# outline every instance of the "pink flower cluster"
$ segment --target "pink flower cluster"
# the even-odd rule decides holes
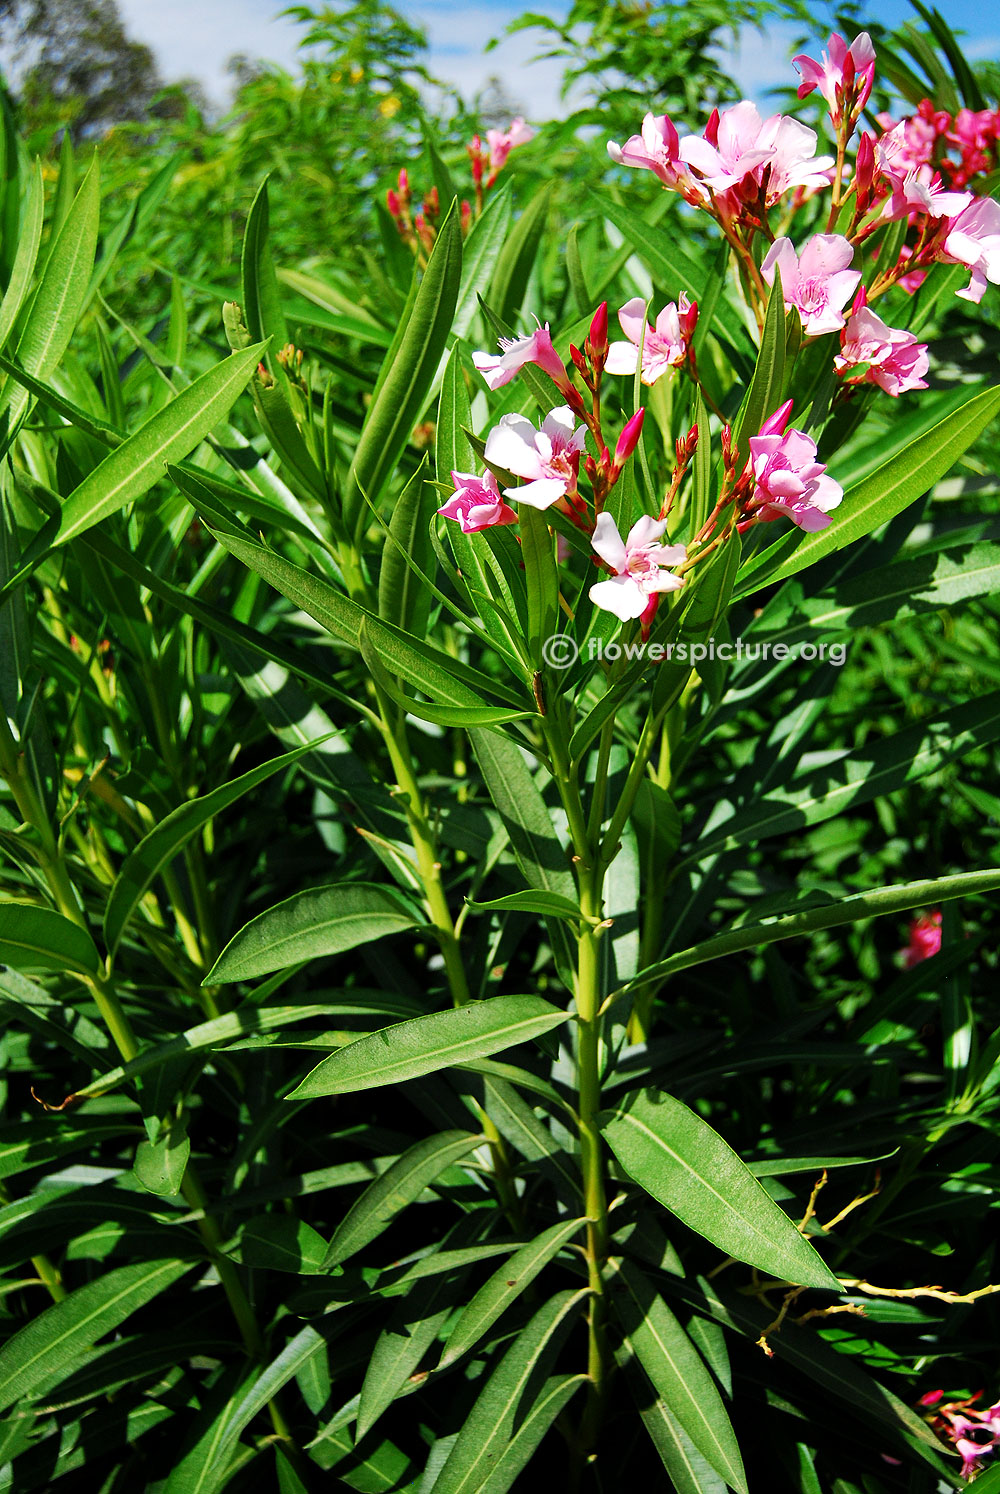
[[[744,519],[741,528],[756,520],[768,522],[785,516],[806,532],[815,532],[831,523],[829,514],[843,499],[843,490],[827,473],[825,465],[817,461],[816,442],[804,432],[786,429],[793,402],[789,400],[761,425],[760,432],[749,440],[750,459],[740,484],[750,492],[743,506]]]
[[[974,111],[964,107],[953,116],[946,111],[936,109],[930,100],[924,98],[915,114],[896,121],[888,114],[881,114],[876,118],[883,131],[898,137],[901,158],[907,169],[915,170],[932,165],[952,190],[963,188],[976,176],[991,172],[996,167],[1000,140],[1000,110]]]
[[[848,46],[839,34],[833,33],[820,63],[804,54],[792,59],[802,78],[798,91],[799,99],[804,98],[817,87],[828,104],[834,125],[840,125],[846,113],[850,119],[856,120],[870,97],[874,79],[876,55],[869,35],[863,32]]]
[[[651,170],[666,187],[681,192],[692,205],[710,205],[723,220],[738,217],[746,204],[762,198],[769,207],[791,188],[816,189],[828,186],[834,158],[815,156],[817,133],[788,116],[774,115],[763,121],[754,103],[745,100],[721,112],[714,110],[702,135],[680,137],[668,116],[645,115],[641,133],[632,137],[621,146],[609,141],[608,154],[619,164]]]
[[[931,1425],[950,1440],[963,1460],[960,1472],[963,1478],[972,1479],[979,1473],[985,1460],[992,1461],[1000,1442],[1000,1401],[983,1410],[974,1410],[974,1402],[980,1398],[981,1392],[965,1401],[942,1404],[944,1391],[936,1390],[927,1393],[920,1398],[918,1405],[935,1409]]]

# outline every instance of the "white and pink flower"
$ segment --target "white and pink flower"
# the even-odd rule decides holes
[[[817,234],[812,237],[798,255],[788,237],[776,238],[763,261],[760,272],[766,284],[773,285],[775,265],[780,270],[782,293],[786,309],[794,307],[798,310],[806,336],[817,336],[839,330],[846,323],[841,309],[857,288],[861,278],[860,272],[849,268],[855,254],[852,245],[841,235]]]
[[[635,297],[619,310],[618,319],[627,341],[611,343],[605,367],[611,374],[634,375],[639,364],[641,345],[641,383],[651,385],[668,372],[685,364],[697,320],[697,303],[690,303],[682,292],[677,303],[670,303],[659,312],[653,327],[645,323],[645,303],[641,297]]]
[[[827,52],[822,53],[822,61],[818,62],[806,55],[798,55],[792,59],[802,79],[798,89],[798,96],[801,100],[818,87],[836,121],[839,117],[837,90],[841,92],[841,101],[850,100],[851,110],[856,116],[868,101],[872,90],[875,69],[876,53],[869,34],[862,31],[849,46],[838,32],[830,35]]]
[[[679,141],[676,129],[668,116],[655,116],[648,112],[642,122],[641,133],[630,137],[622,147],[611,141],[607,142],[607,152],[616,163],[640,169],[649,169],[665,187],[682,192],[692,200],[707,201],[707,193],[694,183],[678,153]]]
[[[476,351],[471,359],[491,390],[495,390],[511,382],[525,365],[531,363],[541,368],[561,390],[566,391],[571,388],[565,366],[553,346],[548,323],[544,327],[540,325],[531,334],[518,338],[499,338],[500,356]]]
[[[504,501],[493,473],[488,472],[481,478],[471,474],[452,471],[451,477],[456,492],[437,512],[443,516],[459,523],[463,533],[474,533],[486,528],[517,522],[517,514]]]
[[[1000,205],[994,199],[973,197],[968,205],[955,217],[949,219],[943,246],[943,257],[946,262],[964,264],[972,271],[969,285],[956,293],[960,297],[978,303],[984,294],[987,283],[1000,284]]]
[[[662,593],[679,589],[683,584],[683,577],[673,574],[668,568],[686,560],[685,546],[663,546],[660,542],[667,522],[645,515],[637,521],[624,541],[612,516],[605,511],[598,516],[592,540],[594,550],[614,574],[590,586],[589,595],[597,607],[612,613],[623,621],[640,619]]]
[[[830,523],[829,513],[841,503],[844,490],[827,474],[825,465],[817,462],[817,445],[806,433],[794,430],[784,431],[793,404],[790,400],[762,424],[760,434],[749,439],[750,455],[747,472],[753,486],[746,512],[748,517],[768,522],[785,516],[806,532],[818,531]]]
[[[574,415],[567,405],[549,411],[540,429],[536,429],[526,417],[516,414],[506,414],[488,436],[485,448],[485,461],[527,480],[525,485],[503,490],[505,497],[541,510],[547,509],[576,489],[580,457],[585,445],[586,431],[584,426],[574,427]]]
[[[861,381],[875,383],[894,398],[907,391],[926,388],[925,375],[928,369],[928,347],[918,342],[914,335],[904,330],[891,328],[867,306],[861,305],[852,312],[841,335],[841,353],[834,359],[837,374],[844,375],[861,365],[869,365]]]

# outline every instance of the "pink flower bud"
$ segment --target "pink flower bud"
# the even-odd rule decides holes
[[[644,408],[640,407],[626,424],[619,437],[615,454],[615,466],[620,467],[632,455],[639,441],[644,418]]]
[[[764,421],[758,433],[761,436],[780,435],[784,433],[793,405],[793,400],[789,399]]]
[[[678,302],[679,324],[684,341],[689,342],[693,336],[698,318],[698,302],[686,303],[686,298],[682,293]]]
[[[608,313],[607,302],[602,302],[595,313],[590,326],[589,339],[591,353],[596,357],[601,358],[607,353],[609,347],[608,334]]]
[[[401,167],[398,178],[398,187],[400,195],[405,197],[409,195],[410,191],[408,179],[408,173],[406,169]]]
[[[704,138],[713,148],[717,148],[720,123],[720,113],[718,108],[714,108],[703,133]]]
[[[395,191],[390,188],[386,194],[386,200],[388,211],[394,219],[398,219],[401,215],[401,205],[398,197]]]

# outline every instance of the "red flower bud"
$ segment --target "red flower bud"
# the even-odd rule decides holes
[[[718,136],[720,121],[720,113],[718,108],[714,108],[703,133],[705,139],[713,148],[717,148],[718,144]]]
[[[639,441],[644,418],[644,409],[640,407],[626,424],[622,431],[617,443],[615,455],[615,465],[620,466],[632,455]]]
[[[606,301],[601,303],[594,315],[590,326],[589,337],[590,351],[595,357],[602,358],[607,352],[609,347],[608,334],[608,310]]]
[[[390,188],[386,194],[386,203],[389,212],[394,219],[398,219],[401,215],[401,205],[398,197],[395,191]]]
[[[587,361],[580,350],[571,344],[570,347],[570,354],[572,361],[577,369],[582,373],[588,373]]]
[[[762,436],[777,434],[783,435],[790,416],[794,401],[790,399],[785,402],[770,416],[763,422],[758,433]]]

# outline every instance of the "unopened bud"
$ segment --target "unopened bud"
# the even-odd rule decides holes
[[[793,406],[794,401],[790,399],[785,402],[770,416],[763,422],[757,434],[764,436],[776,434],[781,436],[784,432]]]
[[[606,301],[601,303],[594,315],[591,324],[588,339],[592,356],[603,359],[609,349],[608,334],[608,310]]]
[[[680,293],[677,305],[680,330],[685,342],[689,342],[693,336],[696,328],[698,317],[698,302],[688,302],[686,295]]]
[[[855,174],[856,199],[858,211],[864,213],[870,205],[875,173],[875,139],[872,134],[865,132],[860,135],[857,152]]]
[[[570,344],[570,354],[573,364],[581,373],[586,375],[588,372],[588,366],[587,361],[583,353],[574,345]]]
[[[615,455],[615,466],[620,467],[633,453],[638,443],[641,433],[644,417],[644,408],[640,407],[625,425],[618,440]]]
[[[463,237],[467,234],[471,223],[472,211],[470,203],[466,200],[462,200],[460,208],[460,226]]]
[[[704,138],[713,148],[717,148],[720,122],[720,113],[718,108],[714,108],[710,116],[704,131]]]

